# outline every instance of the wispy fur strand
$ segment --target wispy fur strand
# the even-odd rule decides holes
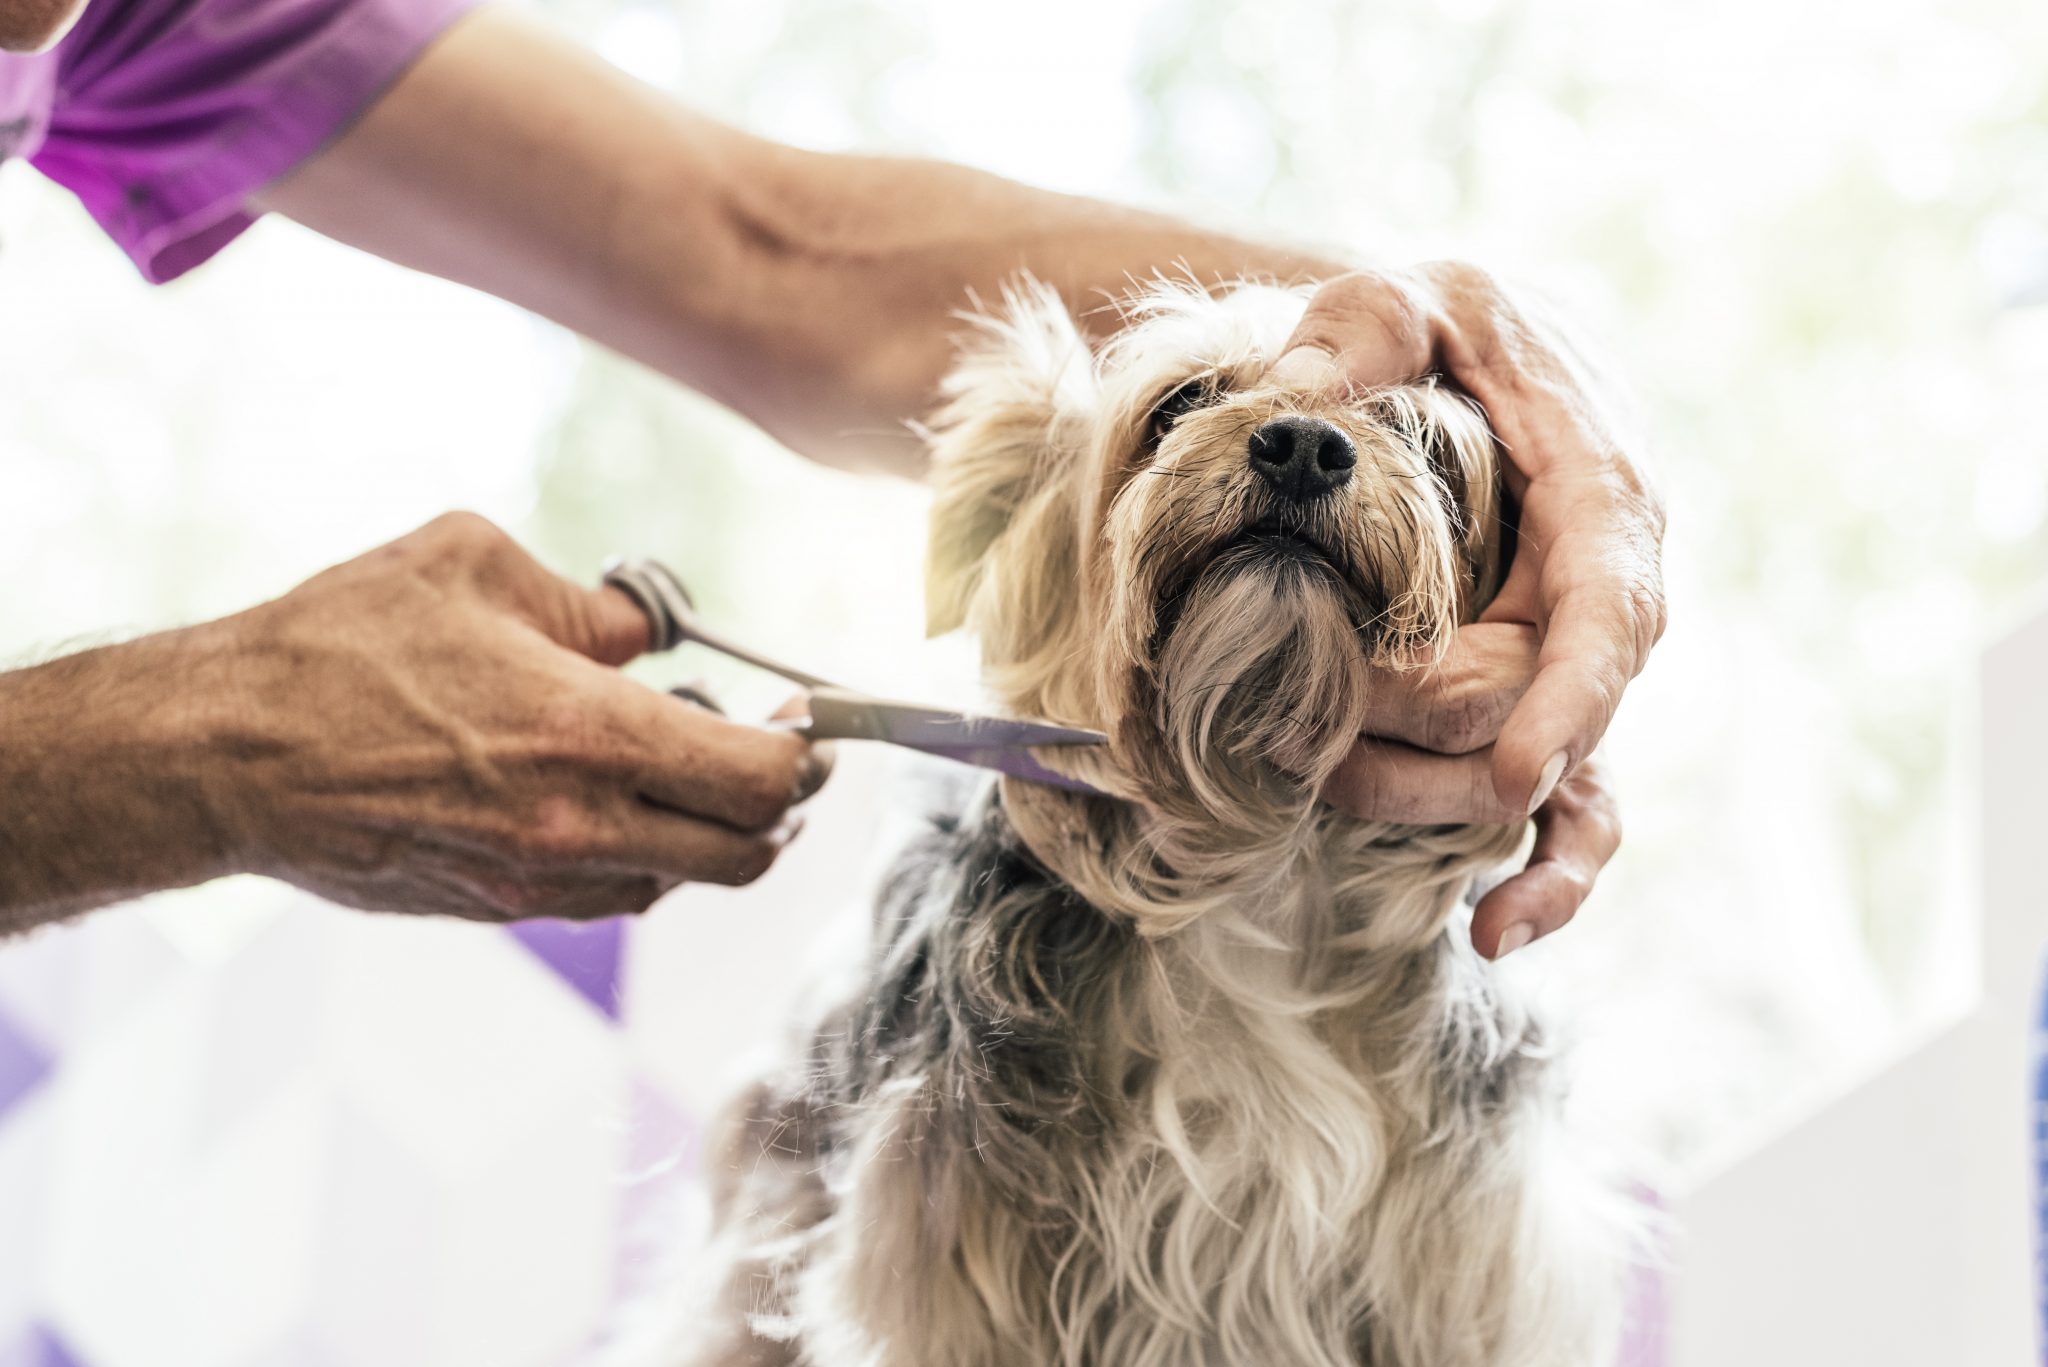
[[[713,1162],[720,1216],[709,1300],[659,1365],[802,1364],[824,1367],[1582,1367],[1605,1359],[1615,1326],[1626,1220],[1610,1186],[1566,1130],[1549,1035],[1466,942],[1460,923],[1468,889],[1518,848],[1521,828],[1361,824],[1316,802],[1316,789],[1360,735],[1377,670],[1428,668],[1499,584],[1503,508],[1495,443],[1472,405],[1431,383],[1363,394],[1297,393],[1265,374],[1303,305],[1302,293],[1252,285],[1214,293],[1164,282],[1132,301],[1130,325],[1096,355],[1051,292],[1026,284],[983,321],[933,420],[932,627],[977,631],[991,688],[1008,708],[1109,730],[1109,753],[1044,752],[1112,796],[1086,796],[1010,779],[982,791],[905,856],[882,899],[860,984],[812,1030],[805,1055],[758,1084],[730,1115]],[[1246,461],[1250,433],[1283,414],[1329,422],[1357,449],[1349,481],[1320,501],[1277,501]]]

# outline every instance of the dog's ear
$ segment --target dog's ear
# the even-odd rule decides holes
[[[1486,417],[1474,401],[1441,385],[1431,387],[1434,401],[1425,405],[1430,417],[1427,446],[1435,470],[1443,482],[1459,520],[1460,543],[1469,576],[1462,615],[1475,616],[1498,592],[1506,563],[1500,447]]]
[[[1396,388],[1379,395],[1380,416],[1427,455],[1458,534],[1458,545],[1468,578],[1464,590],[1466,616],[1484,607],[1497,591],[1504,569],[1500,448],[1481,409],[1471,399],[1430,377],[1415,385]]]
[[[1088,407],[1094,386],[1093,358],[1067,307],[1053,290],[1028,278],[1005,291],[1002,309],[973,319],[974,331],[941,389],[943,404],[925,429],[930,448],[933,499],[927,560],[927,631],[936,636],[964,624],[991,550],[1035,493],[1047,486],[1068,460],[1058,437]]]

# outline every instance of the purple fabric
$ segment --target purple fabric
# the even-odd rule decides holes
[[[208,259],[255,221],[249,199],[343,131],[473,0],[90,0],[76,28],[51,53],[31,56],[0,54],[0,157],[21,156],[74,193],[151,282],[166,282]]]
[[[31,1036],[4,1013],[0,1013],[0,1114],[4,1112],[32,1091],[50,1071],[51,1057]]]
[[[77,1357],[57,1334],[43,1326],[33,1326],[22,1339],[0,1352],[0,1367],[85,1367],[84,1359]]]
[[[616,917],[587,922],[540,918],[513,923],[508,932],[603,1014],[615,1021],[619,1018],[619,983],[624,941],[624,920]]]

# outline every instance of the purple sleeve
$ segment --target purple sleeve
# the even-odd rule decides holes
[[[77,28],[58,48],[56,88],[46,133],[32,160],[43,173],[70,188],[151,282],[164,283],[204,262],[256,221],[248,199],[338,135],[474,0],[91,0]]]

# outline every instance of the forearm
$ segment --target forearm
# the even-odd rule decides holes
[[[731,175],[715,271],[676,272],[670,264],[689,247],[674,227],[679,213],[648,212],[619,258],[622,274],[645,283],[651,307],[625,349],[735,407],[796,448],[825,459],[859,459],[914,472],[923,455],[904,423],[929,413],[937,383],[952,363],[963,311],[1027,271],[1056,288],[1103,333],[1118,325],[1110,300],[1153,271],[1184,269],[1200,281],[1256,273],[1303,278],[1331,267],[1194,229],[1157,216],[1025,187],[975,170],[934,162],[821,155],[745,140],[742,174]]]
[[[212,628],[196,628],[98,649],[0,676],[0,937],[163,888],[188,886],[232,871],[231,840],[219,825],[208,795],[209,719],[222,669],[220,649]]]
[[[770,144],[693,113],[570,46],[489,11],[460,24],[341,141],[268,193],[266,202],[337,238],[518,302],[656,367],[738,409],[796,448],[832,461],[866,460],[914,471],[919,454],[902,421],[922,415],[950,359],[960,310],[1028,269],[1086,310],[1151,271],[1184,269],[1200,280],[1248,274],[1307,279],[1343,269],[1312,254],[1249,243],[1159,216],[1038,190],[943,162],[817,154]]]
[[[625,593],[583,587],[552,574],[484,519],[456,513],[312,578],[282,597],[219,621],[0,675],[0,936],[134,896],[241,871],[275,877],[347,906],[499,921],[531,916],[584,918],[641,912],[682,881],[749,883],[795,838],[789,810],[815,793],[830,765],[794,732],[741,725],[625,678],[612,668],[645,648],[648,619]]]

